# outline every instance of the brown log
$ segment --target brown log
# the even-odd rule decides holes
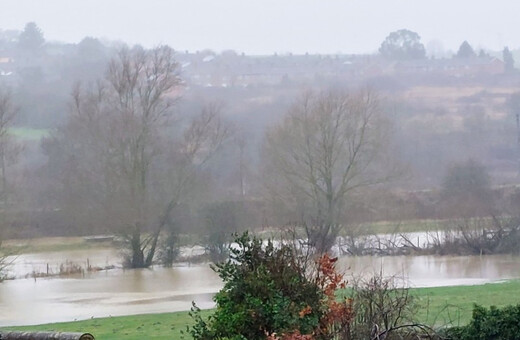
[[[0,340],[95,340],[94,336],[88,333],[57,332],[40,332],[18,331],[5,331],[0,333]]]

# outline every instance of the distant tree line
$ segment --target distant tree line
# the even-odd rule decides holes
[[[258,65],[291,65],[291,58],[308,64],[333,62],[333,57],[304,56],[251,58],[227,50],[219,55],[206,50],[189,57],[166,46],[149,49],[102,41],[88,36],[77,44],[55,44],[45,40],[43,32],[32,22],[21,32],[0,32],[0,52],[16,60],[0,64],[2,72],[12,66],[15,73],[0,77],[0,165],[3,213],[12,215],[5,224],[13,235],[115,233],[124,239],[127,266],[146,267],[159,260],[170,266],[176,255],[181,234],[197,233],[215,260],[226,258],[226,247],[233,232],[286,225],[300,227],[310,245],[319,252],[327,251],[348,225],[362,221],[405,218],[477,216],[500,212],[492,178],[483,165],[490,158],[504,163],[515,155],[515,126],[508,119],[487,119],[485,101],[496,96],[485,91],[457,100],[457,113],[463,116],[461,130],[440,131],[433,125],[449,116],[447,109],[385,95],[385,87],[361,90],[355,81],[350,89],[344,87],[345,78],[318,75],[302,81],[289,74],[276,84],[194,86],[187,79],[202,70],[215,77],[226,72],[238,77],[229,65],[236,63],[252,70]],[[418,34],[407,29],[391,33],[382,43],[377,60],[388,58],[391,64],[424,61],[427,54]],[[44,138],[29,142],[17,140],[14,127],[44,128]],[[487,56],[477,55],[469,43],[463,42],[453,60],[465,62]],[[502,52],[506,71],[511,73],[499,79],[514,77],[514,60],[508,48]],[[417,78],[404,79],[395,92],[415,89]],[[513,109],[502,103],[493,108],[509,113]],[[435,189],[413,193],[417,187]],[[462,150],[452,150],[453,145],[464,145]],[[391,83],[398,79],[378,78]],[[188,71],[196,64],[196,71]]]

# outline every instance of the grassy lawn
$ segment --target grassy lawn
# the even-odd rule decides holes
[[[178,312],[176,313],[148,314],[131,316],[115,317],[95,319],[64,323],[59,323],[35,326],[13,327],[9,330],[51,331],[78,332],[90,332],[99,340],[112,339],[138,340],[145,339],[182,339],[181,330],[186,330],[186,325],[192,324],[188,312]],[[208,315],[207,311],[203,314]],[[191,339],[187,336],[186,339]]]
[[[450,319],[454,325],[463,325],[468,323],[471,317],[473,304],[477,303],[486,307],[494,305],[498,307],[520,304],[520,280],[513,280],[502,283],[498,283],[470,286],[460,286],[433,288],[426,288],[412,289],[411,293],[415,296],[420,307],[417,312],[416,317],[422,322],[429,324],[435,324],[440,326],[449,324]]]
[[[520,303],[520,281],[516,280],[502,283],[489,284],[473,286],[466,286],[412,289],[411,293],[416,297],[419,307],[416,316],[422,322],[439,326],[447,325],[450,319],[455,325],[467,323],[471,317],[472,308],[474,303],[478,303],[484,306],[503,306]],[[8,328],[14,330],[36,330],[91,332],[98,339],[124,339],[128,340],[147,339],[182,339],[181,331],[193,322],[186,311],[175,313],[151,314],[94,319],[81,321],[33,326],[15,327]],[[208,315],[212,311],[205,311],[204,315]]]

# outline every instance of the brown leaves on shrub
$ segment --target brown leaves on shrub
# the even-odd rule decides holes
[[[337,290],[346,288],[346,282],[343,278],[343,274],[338,273],[335,266],[338,258],[332,258],[325,253],[317,262],[318,268],[315,283],[323,293],[322,306],[322,313],[318,327],[310,334],[306,334],[302,335],[298,330],[278,336],[277,334],[268,334],[266,340],[307,340],[330,339],[343,334],[347,334],[354,316],[351,299],[337,300],[336,296]],[[313,312],[311,308],[312,307],[308,306],[300,311],[299,316],[303,317]]]
[[[346,282],[343,278],[343,274],[338,273],[335,266],[338,258],[331,258],[327,253],[318,260],[318,273],[316,282],[323,292],[325,296],[323,302],[325,307],[325,311],[320,321],[320,327],[317,334],[325,338],[329,338],[335,335],[348,332],[351,322],[354,316],[351,299],[345,299],[339,302],[336,297],[336,292],[340,289],[346,288]]]

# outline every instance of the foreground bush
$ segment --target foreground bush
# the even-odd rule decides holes
[[[490,339],[497,340],[520,340],[520,305],[504,307],[500,309],[492,306],[488,309],[478,305],[475,305],[471,322],[467,325],[462,327],[457,327],[451,328],[446,331],[446,338],[457,340],[486,340]]]
[[[384,277],[380,274],[367,279],[363,279],[353,283],[352,292],[353,309],[355,313],[351,328],[350,339],[415,339],[419,336],[427,336],[427,338],[433,338],[431,329],[413,320],[415,308],[412,297],[409,292],[409,288],[402,288],[399,283],[396,277]]]
[[[247,233],[235,240],[236,245],[230,248],[230,259],[226,262],[215,266],[214,269],[224,281],[224,287],[215,297],[217,308],[215,314],[205,320],[198,314],[199,310],[195,305],[192,314],[197,324],[187,331],[195,340],[226,339],[238,340],[275,339],[330,339],[347,332],[352,316],[350,300],[336,301],[335,294],[338,289],[344,287],[342,275],[337,274],[334,268],[335,260],[325,255],[319,261],[314,275],[309,275],[310,269],[300,261],[293,247],[285,245],[275,247],[270,240],[265,246],[260,239],[251,238]]]

